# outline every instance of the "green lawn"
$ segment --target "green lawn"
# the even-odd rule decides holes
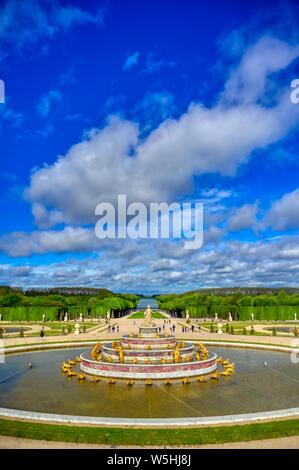
[[[144,311],[139,311],[127,317],[130,319],[143,319],[144,317]],[[151,314],[153,318],[159,319],[163,319],[167,318],[167,317],[159,312],[152,311]]]
[[[299,419],[294,419],[242,425],[210,427],[169,429],[137,428],[128,427],[122,428],[95,427],[58,425],[17,421],[0,419],[0,434],[5,435],[23,438],[53,441],[87,443],[117,445],[130,445],[145,446],[162,445],[166,444],[170,446],[181,445],[200,445],[213,443],[217,444],[229,442],[247,441],[265,439],[285,437],[299,435]]]

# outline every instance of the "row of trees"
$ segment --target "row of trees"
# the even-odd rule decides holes
[[[131,294],[116,294],[110,291],[103,289],[93,289],[89,292],[84,288],[76,288],[76,292],[69,288],[65,290],[61,289],[64,294],[55,293],[48,289],[49,293],[33,290],[24,292],[21,290],[3,289],[0,292],[0,314],[2,314],[3,320],[15,319],[15,317],[20,318],[36,320],[37,316],[41,317],[39,312],[45,313],[48,319],[61,319],[62,315],[66,313],[73,319],[80,311],[85,315],[105,315],[109,311],[112,317],[122,315],[127,311],[137,306],[139,300],[139,296]],[[65,295],[70,293],[71,291],[72,295]]]
[[[233,315],[244,314],[250,318],[249,312],[250,308],[253,313],[263,311],[268,307],[274,307],[267,312],[276,312],[275,315],[278,315],[277,311],[283,307],[299,306],[299,293],[289,294],[282,290],[278,290],[280,292],[275,295],[271,293],[253,296],[249,295],[243,295],[240,291],[232,294],[228,294],[224,296],[203,294],[195,292],[178,295],[174,294],[166,295],[161,295],[156,297],[160,308],[175,313],[180,316],[185,315],[187,310],[194,316],[200,315],[209,316],[217,312],[223,314],[223,318],[227,318],[229,310]],[[284,308],[284,311],[291,315],[290,311]]]

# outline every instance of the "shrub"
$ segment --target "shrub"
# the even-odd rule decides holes
[[[277,334],[277,331],[275,327],[273,327],[272,334],[274,336],[278,335]]]
[[[23,327],[21,327],[19,332],[19,336],[22,337],[24,337],[24,332]]]
[[[250,334],[253,335],[255,334],[255,329],[254,331],[253,325],[250,330]]]
[[[247,331],[245,327],[244,327],[243,331],[243,335],[246,335],[247,333]]]
[[[215,332],[213,324],[211,324],[210,331],[210,333],[214,333]]]
[[[72,328],[71,325],[68,325],[67,330],[69,334],[72,332]]]
[[[234,329],[233,324],[230,329],[230,333],[233,334],[234,334]]]

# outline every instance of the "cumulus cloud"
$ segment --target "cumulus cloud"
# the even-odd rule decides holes
[[[190,192],[192,188],[194,175],[217,172],[223,175],[234,175],[238,167],[247,161],[253,150],[266,148],[283,137],[296,126],[299,120],[298,112],[289,100],[289,89],[279,91],[275,98],[275,103],[268,107],[261,101],[270,73],[272,82],[275,73],[288,66],[299,53],[298,47],[289,45],[268,36],[249,48],[228,79],[220,99],[211,109],[199,103],[192,103],[187,112],[177,119],[166,119],[145,138],[142,138],[137,124],[118,117],[111,117],[103,129],[94,129],[80,142],[72,147],[65,156],[60,156],[54,164],[33,172],[30,185],[25,194],[27,199],[44,207],[49,214],[54,210],[61,212],[61,220],[67,223],[87,223],[94,222],[94,209],[99,202],[106,201],[115,202],[116,194],[127,194],[128,200],[145,202],[154,201],[170,201]],[[271,43],[275,51],[276,59],[269,59]],[[263,66],[257,71],[261,62]]]
[[[58,263],[24,266],[0,265],[0,282],[7,284],[12,284],[32,286],[77,285],[109,288],[115,291],[138,291],[161,292],[170,291],[183,292],[188,290],[208,287],[233,286],[256,286],[260,285],[273,286],[298,285],[297,280],[299,272],[299,246],[297,237],[284,237],[277,240],[250,242],[243,243],[233,240],[209,250],[192,252],[183,249],[182,244],[178,246],[168,241],[154,242],[150,244],[146,241],[134,242],[129,250],[126,245],[118,244],[122,252],[121,259],[121,264],[115,263],[116,250],[108,250],[105,255],[96,258],[90,257],[80,260],[71,258]],[[134,264],[132,254],[134,248],[138,251]]]
[[[269,210],[261,222],[259,226],[260,229],[264,230],[268,227],[272,227],[273,230],[281,230],[294,229],[299,228],[299,189],[297,189],[292,192],[285,194],[282,198],[273,202]]]
[[[257,202],[254,204],[245,204],[240,208],[232,210],[232,214],[227,221],[228,229],[233,232],[242,230],[247,228],[251,228],[252,230],[256,230],[256,225],[257,221],[256,217],[258,209],[258,204]]]
[[[29,257],[33,254],[57,253],[74,252],[81,252],[85,253],[94,251],[99,245],[99,241],[95,235],[94,230],[80,227],[73,227],[69,226],[60,231],[48,230],[50,231],[36,231],[28,233],[24,232],[17,232],[2,236],[0,239],[0,251],[5,253],[12,257]]]

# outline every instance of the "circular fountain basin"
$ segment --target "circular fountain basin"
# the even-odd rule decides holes
[[[163,424],[165,419],[171,420],[179,426],[184,424],[184,417],[191,425],[200,420],[213,421],[213,417],[220,417],[224,421],[232,422],[234,415],[236,420],[249,420],[249,413],[259,413],[259,419],[269,416],[278,417],[283,415],[282,410],[293,409],[299,406],[299,365],[290,360],[290,351],[283,352],[238,346],[232,347],[213,345],[213,352],[236,363],[235,374],[229,377],[220,377],[219,381],[208,380],[207,383],[199,383],[195,378],[187,385],[182,384],[182,379],[172,382],[171,386],[166,385],[161,381],[153,381],[153,386],[146,386],[144,381],[136,381],[132,387],[128,387],[125,380],[117,380],[115,385],[109,385],[105,377],[97,383],[92,383],[89,374],[83,383],[74,378],[68,378],[62,374],[60,364],[69,358],[73,359],[80,353],[87,354],[91,347],[80,346],[67,349],[56,349],[6,355],[4,364],[0,366],[0,408],[19,410],[20,418],[24,410],[28,411],[27,419],[32,419],[30,413],[40,413],[44,416],[35,419],[49,419],[43,413],[56,414],[51,416],[51,420],[58,416],[65,417],[65,422],[77,418],[77,423],[84,422],[84,417],[92,417],[100,423],[107,423],[114,419],[114,424],[125,422],[133,424],[137,421],[146,425],[148,419],[155,426],[155,420]],[[6,416],[18,416],[16,412],[7,412]],[[33,365],[32,369],[28,369],[29,362]],[[79,372],[79,365],[74,368]]]
[[[85,373],[99,376],[126,379],[154,379],[158,380],[167,379],[172,379],[197,376],[213,372],[217,367],[216,361],[217,355],[213,353],[210,353],[208,359],[202,361],[198,361],[167,364],[130,364],[111,362],[111,363],[95,361],[90,357],[90,354],[85,352],[80,355],[81,362],[80,365],[80,369]]]

